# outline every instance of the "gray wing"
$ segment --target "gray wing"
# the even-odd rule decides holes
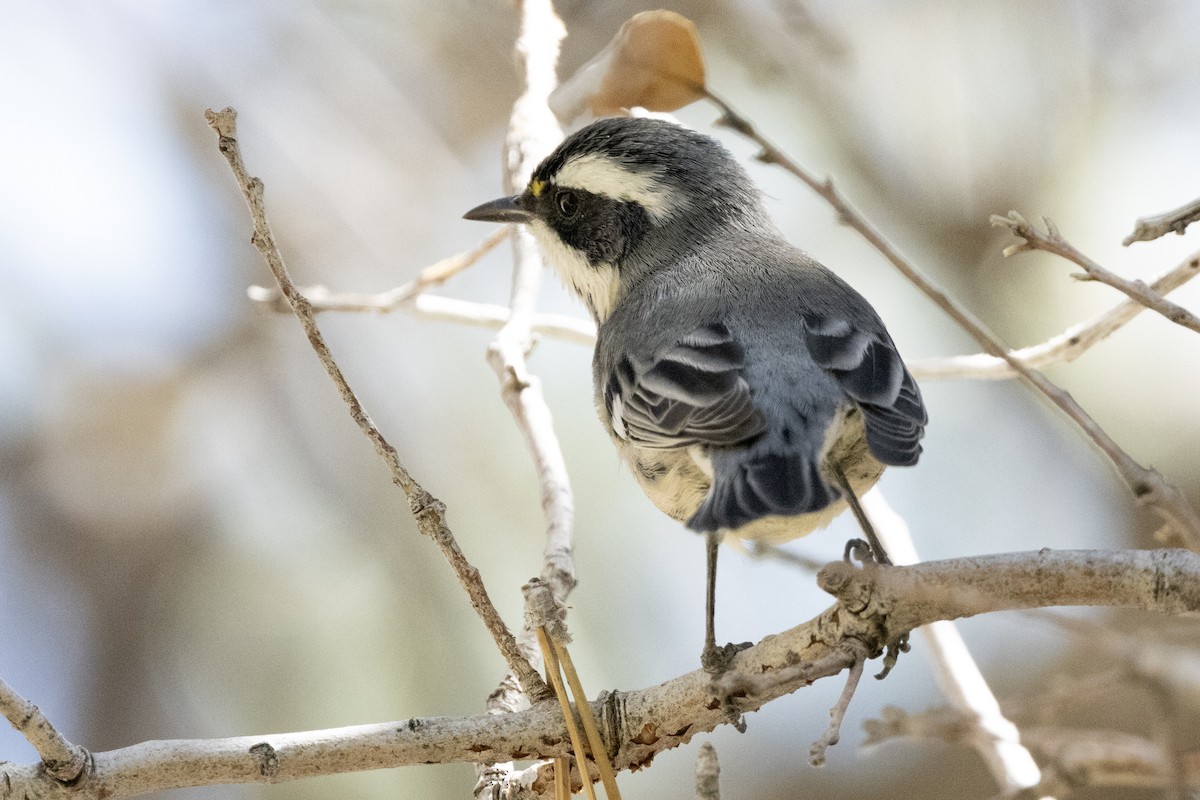
[[[621,358],[605,380],[603,392],[604,403],[613,432],[621,439],[644,448],[677,448],[700,444],[712,446],[731,446],[746,442],[760,435],[765,430],[765,422],[753,403],[748,385],[743,376],[745,353],[723,323],[712,323],[698,328],[649,360],[627,355]]]
[[[834,377],[845,392],[863,410],[868,447],[875,458],[887,465],[905,466],[915,464],[921,452],[920,442],[927,422],[927,414],[917,385],[905,366],[890,337],[885,331],[871,332],[856,328],[843,319],[829,316],[804,315],[807,347],[814,360]]]
[[[795,515],[818,511],[833,502],[842,493],[825,482],[819,461],[825,427],[832,421],[838,401],[823,409],[819,403],[792,408],[792,421],[777,422],[771,431],[744,450],[710,452],[714,478],[710,493],[687,524],[696,530],[736,529],[766,515]],[[876,459],[887,465],[909,465],[916,462],[927,417],[918,388],[881,324],[874,331],[861,329],[832,314],[804,314],[804,342],[796,342],[796,349],[806,349],[816,365],[830,376],[845,395],[862,410],[868,447]]]

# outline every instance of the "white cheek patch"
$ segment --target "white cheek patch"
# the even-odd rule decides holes
[[[573,188],[609,197],[621,201],[634,201],[643,207],[654,221],[661,222],[682,204],[677,194],[650,172],[631,170],[601,155],[591,153],[571,159],[557,173],[553,179],[555,185],[566,188]]]
[[[618,270],[610,264],[592,264],[583,252],[565,244],[558,235],[539,219],[533,219],[527,226],[538,243],[544,257],[555,270],[564,284],[581,299],[598,321],[602,321],[609,316],[616,302],[619,286]]]

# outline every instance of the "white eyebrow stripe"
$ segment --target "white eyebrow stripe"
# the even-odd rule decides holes
[[[678,194],[657,178],[653,171],[633,171],[602,155],[591,153],[570,159],[551,179],[555,185],[566,188],[573,188],[605,196],[621,201],[631,201],[640,204],[657,223],[670,215],[680,204]]]

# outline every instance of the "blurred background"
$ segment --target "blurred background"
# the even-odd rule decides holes
[[[343,290],[385,291],[491,232],[460,214],[501,191],[500,148],[518,82],[511,58],[517,14],[501,1],[47,2],[9,7],[0,31],[0,583],[0,674],[82,745],[102,751],[149,739],[227,736],[480,712],[504,667],[437,548],[417,534],[403,497],[348,415],[293,319],[251,307],[245,287],[270,278],[249,242],[250,220],[202,112],[234,105],[245,159],[266,184],[269,215],[296,281]],[[564,77],[591,57],[633,12],[663,6],[692,17],[702,33],[711,86],[805,166],[834,177],[865,215],[1013,345],[1033,344],[1118,302],[1112,289],[1071,281],[1066,263],[1038,254],[1000,258],[1011,238],[988,224],[989,213],[1049,214],[1078,248],[1126,276],[1152,280],[1197,248],[1197,233],[1121,248],[1137,217],[1167,211],[1199,195],[1200,5],[1189,2],[1011,2],[1007,0],[588,2],[558,2],[568,29],[560,71]],[[520,585],[539,570],[543,526],[533,469],[483,356],[490,332],[397,314],[321,316],[329,341],[359,396],[415,476],[448,505],[450,523],[511,626],[521,623]],[[887,473],[881,489],[909,523],[924,559],[1027,549],[1152,546],[1155,524],[1074,428],[1016,383],[925,382],[931,423],[921,466]],[[592,410],[588,348],[546,339],[533,354],[576,487],[578,588],[571,598],[572,651],[589,691],[644,688],[697,667],[703,628],[703,544],[652,508],[620,466]],[[933,742],[896,742],[862,751],[861,723],[890,704],[915,712],[942,702],[919,644],[886,682],[864,681],[826,769],[807,767],[808,744],[822,732],[841,681],[825,681],[748,716],[748,733],[714,732],[727,798],[988,798],[995,786],[973,751]],[[1142,463],[1154,465],[1200,506],[1197,446],[1200,339],[1148,312],[1075,363],[1048,370]],[[910,360],[978,349],[798,183],[776,168],[749,163],[787,235],[865,292]],[[1084,640],[1014,613],[963,623],[966,638],[1002,700],[1030,699],[1059,679],[1113,667]],[[722,565],[717,635],[739,642],[808,620],[830,603],[806,572],[727,550]],[[467,797],[475,779],[469,765],[409,768],[267,786],[179,790],[171,798]],[[1081,704],[1068,721],[1148,735],[1158,724],[1144,689],[1131,685]],[[627,798],[690,797],[697,740],[620,781]],[[439,291],[458,298],[505,303],[511,258],[505,246]],[[1192,636],[1197,630],[1145,613],[1081,614],[1143,635]],[[791,548],[818,559],[835,559],[856,528],[849,518]],[[712,125],[717,112],[699,103],[678,113],[749,161],[754,148]],[[32,761],[34,751],[12,730],[0,731],[0,760]],[[585,314],[548,276],[541,309]],[[1180,747],[1197,748],[1195,707],[1180,708]],[[1198,308],[1200,286],[1187,286],[1173,299]],[[1080,797],[1158,796],[1095,792]]]

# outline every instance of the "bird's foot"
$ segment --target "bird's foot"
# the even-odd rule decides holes
[[[900,654],[909,652],[911,648],[909,640],[909,634],[905,633],[897,640],[887,645],[883,659],[883,665],[882,670],[874,676],[878,680],[885,679],[898,661]]]
[[[719,678],[731,668],[734,657],[740,652],[752,646],[753,642],[745,642],[741,643],[728,643],[719,647],[712,643],[706,644],[701,657],[702,667],[715,679]]]
[[[736,702],[737,692],[729,688],[730,684],[722,678],[728,673],[737,654],[751,646],[752,642],[730,643],[718,647],[710,640],[705,646],[701,659],[704,670],[710,674],[712,680],[711,684],[726,720],[730,724],[740,733],[746,732],[746,722]],[[729,677],[737,679],[739,676],[735,674]]]
[[[845,546],[843,560],[849,562],[856,560],[863,564],[869,563],[887,566],[891,566],[892,562],[881,546],[874,546],[866,540],[859,538],[849,539]]]

